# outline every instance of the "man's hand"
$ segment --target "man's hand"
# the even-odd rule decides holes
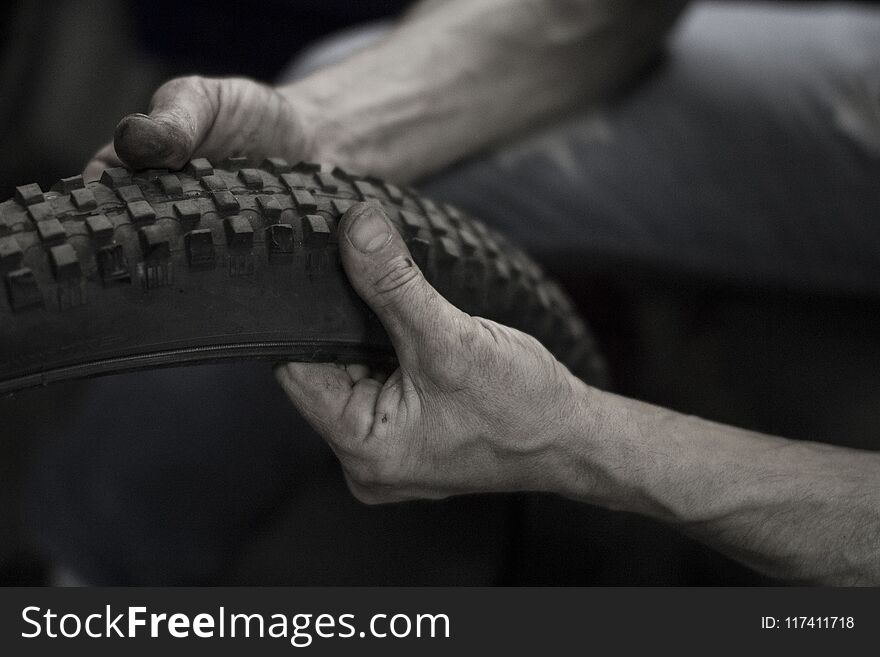
[[[345,268],[355,289],[377,314],[392,338],[401,366],[385,381],[358,365],[288,364],[277,368],[277,376],[296,406],[338,454],[352,492],[363,502],[376,503],[486,491],[541,490],[616,509],[636,512],[677,525],[729,555],[771,575],[813,583],[855,584],[880,582],[880,504],[880,458],[877,454],[767,436],[708,422],[589,388],[576,379],[533,339],[517,331],[460,312],[443,299],[423,278],[401,239],[378,207],[359,203],[343,218],[340,248]]]
[[[393,341],[401,365],[387,380],[371,377],[365,365],[289,364],[277,367],[277,377],[300,412],[329,443],[339,457],[354,496],[367,503],[441,497],[459,493],[543,489],[553,468],[554,446],[561,441],[586,389],[534,339],[513,329],[463,313],[442,298],[423,277],[398,233],[377,205],[358,204],[347,213],[341,225],[340,249],[344,267],[355,289],[377,314]]]
[[[191,157],[205,157],[218,160],[230,155],[243,155],[255,159],[271,156],[283,156],[295,161],[310,158],[305,114],[289,96],[271,87],[243,78],[215,79],[192,76],[172,80],[160,87],[153,96],[149,115],[135,114],[124,117],[117,127],[114,141],[100,149],[83,171],[88,180],[97,179],[104,168],[125,164],[133,168],[181,168]]]

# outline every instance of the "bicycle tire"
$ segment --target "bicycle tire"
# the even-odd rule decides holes
[[[395,364],[393,351],[382,325],[353,291],[342,270],[337,249],[337,226],[342,213],[359,200],[380,203],[400,231],[428,281],[464,311],[514,326],[533,335],[576,374],[595,386],[606,383],[605,367],[591,334],[564,292],[531,259],[497,233],[453,207],[426,199],[413,190],[317,164],[269,158],[257,166],[243,158],[228,158],[218,167],[199,157],[180,170],[107,168],[98,181],[86,183],[80,175],[62,179],[45,193],[36,183],[17,187],[14,198],[0,204],[0,269],[6,293],[0,295],[0,394],[62,380],[144,368],[246,358],[274,360],[360,362],[389,368]]]

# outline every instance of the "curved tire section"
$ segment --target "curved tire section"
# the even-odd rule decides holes
[[[393,365],[394,356],[384,329],[354,293],[342,271],[337,248],[337,228],[341,215],[357,201],[380,202],[402,234],[426,277],[440,292],[465,311],[514,326],[535,336],[578,375],[597,386],[605,383],[604,364],[584,323],[577,317],[567,296],[534,262],[499,235],[451,206],[436,203],[408,189],[311,163],[290,164],[274,157],[257,166],[242,158],[229,158],[218,167],[204,159],[193,159],[182,171],[107,169],[99,181],[85,184],[81,176],[64,178],[46,192],[34,183],[17,187],[14,198],[0,204],[0,270],[4,288],[0,294],[0,394],[60,380],[134,369],[240,358],[283,360],[364,362],[375,365]]]

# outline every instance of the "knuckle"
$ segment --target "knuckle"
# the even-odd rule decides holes
[[[211,109],[212,113],[216,114],[221,107],[224,94],[224,89],[230,85],[229,79],[213,79],[200,76],[190,76],[187,83],[190,89],[201,97],[202,102],[206,103]]]
[[[212,107],[216,107],[216,102],[225,81],[221,79],[213,79],[198,75],[187,75],[174,78],[161,85],[152,96],[151,109],[163,102],[167,103],[170,98],[179,98],[184,96],[197,97],[203,102],[209,103]]]
[[[183,89],[194,86],[194,81],[197,76],[190,75],[173,78],[165,82],[153,93],[152,100],[153,105],[157,104],[160,100],[170,95],[178,94]]]
[[[385,474],[381,466],[376,462],[370,462],[367,466],[360,468],[356,478],[359,483],[365,486],[371,487],[387,485],[389,483],[386,479]]]
[[[490,338],[489,347],[486,351],[486,357],[494,362],[498,366],[515,364],[521,361],[524,354],[531,357],[540,356],[548,352],[540,341],[531,335],[510,327],[480,318],[479,322],[485,335]]]
[[[360,502],[367,505],[375,505],[387,503],[395,499],[392,487],[381,484],[362,481],[357,478],[348,470],[346,477],[346,482],[350,492]]]
[[[206,87],[207,79],[199,75],[185,75],[174,79],[168,83],[176,89],[186,88],[201,91]]]
[[[397,460],[389,458],[384,458],[377,462],[374,472],[377,484],[386,487],[395,488],[403,484],[402,470]]]
[[[390,302],[408,294],[410,290],[414,289],[420,279],[421,274],[409,256],[400,255],[392,258],[384,264],[373,283],[373,292],[377,300]]]
[[[350,476],[346,476],[346,480],[347,486],[352,496],[360,502],[367,505],[374,505],[379,503],[379,499],[369,487],[357,481]]]
[[[378,482],[378,478],[374,470],[373,465],[371,460],[366,458],[357,458],[354,463],[347,464],[346,470],[350,476],[351,480],[360,486],[365,487],[376,485]]]
[[[370,506],[375,506],[381,503],[377,498],[370,493],[365,491],[361,491],[359,492],[353,492],[353,496],[360,502],[365,505]]]
[[[371,488],[377,488],[381,487],[392,488],[400,485],[403,481],[402,473],[398,458],[393,454],[379,454],[371,453],[360,458],[347,469],[351,476],[360,485]]]
[[[473,385],[495,369],[498,361],[497,349],[494,341],[484,329],[478,318],[462,315],[456,323],[455,329],[436,341],[431,357],[424,365],[434,380],[442,384],[444,382],[457,389]]]

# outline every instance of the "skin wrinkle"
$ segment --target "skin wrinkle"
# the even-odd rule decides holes
[[[305,141],[302,134],[302,124],[296,117],[286,97],[273,87],[271,90],[274,102],[277,108],[275,121],[273,127],[273,133],[280,136],[279,142],[286,145],[281,152],[294,153],[301,150],[304,154],[308,152],[305,148]]]
[[[245,110],[244,98],[239,87],[232,87],[225,81],[218,86],[220,95],[227,97],[223,106],[231,105],[231,110],[224,115],[224,120],[234,125],[239,125],[244,127],[232,133],[235,137],[232,149],[224,148],[224,150],[235,152],[246,152],[251,150],[245,146],[255,143],[261,135],[261,121],[256,120],[255,114]],[[271,116],[273,108],[271,103],[268,103],[268,112]],[[212,143],[212,151],[217,148],[216,144]],[[218,132],[211,131],[209,135],[214,136]]]
[[[201,95],[203,100],[209,107],[209,114],[212,118],[211,123],[204,135],[209,135],[222,105],[216,93],[209,93],[206,81],[202,78],[193,76],[173,81],[163,86],[153,97],[150,110],[152,114],[156,107],[163,107],[154,116],[157,121],[170,125],[184,126],[185,141],[179,141],[174,138],[173,130],[169,130],[167,141],[171,143],[172,162],[178,166],[182,165],[190,153],[201,146],[202,139],[197,141],[198,129],[195,117],[183,112],[183,108],[167,107],[165,97],[172,95],[171,90],[175,90],[179,93],[194,92]]]
[[[371,300],[374,305],[382,309],[406,303],[406,302],[419,292],[418,288],[421,283],[418,276],[412,276],[402,285],[396,285],[387,290],[378,289],[377,286],[387,274],[387,270],[377,276],[370,283],[368,288]],[[403,258],[406,256],[398,256],[398,258]]]
[[[347,439],[351,444],[352,453],[363,455],[366,444],[374,434],[375,416],[375,409],[378,398],[378,382],[368,379],[364,379],[353,386],[346,402],[342,417],[348,419],[349,426],[343,426],[342,431],[349,435]],[[367,404],[372,411],[366,414],[357,412]]]
[[[397,291],[410,284],[421,275],[414,267],[412,261],[408,256],[402,255],[396,257],[384,266],[384,271],[377,280],[373,282],[372,286],[379,296],[394,295]]]
[[[209,114],[211,118],[209,125],[205,127],[203,139],[215,133],[215,128],[217,119],[221,114],[221,110],[225,110],[226,105],[223,101],[223,93],[228,84],[224,83],[212,85],[214,89],[212,93],[206,81],[200,77],[196,77],[191,79],[208,103],[210,108]],[[203,144],[196,144],[194,139],[197,131],[196,125],[191,125],[192,150],[194,150]]]

